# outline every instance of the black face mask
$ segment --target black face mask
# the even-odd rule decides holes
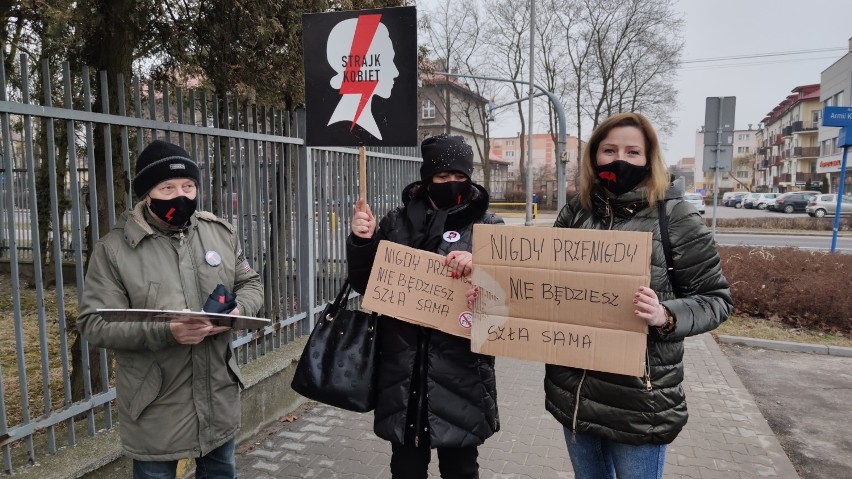
[[[637,166],[623,160],[617,160],[608,164],[595,166],[596,175],[601,186],[602,186],[615,195],[620,195],[633,190],[649,175],[650,169],[648,166]]]
[[[181,226],[185,225],[196,210],[197,204],[196,199],[190,199],[185,196],[179,196],[166,200],[150,198],[149,209],[159,218],[169,224],[177,226]]]
[[[440,209],[447,209],[465,202],[469,198],[471,185],[470,181],[450,181],[442,183],[431,183],[428,187],[428,194],[434,204]]]

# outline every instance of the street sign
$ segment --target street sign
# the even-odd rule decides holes
[[[841,127],[839,133],[837,141],[837,147],[847,147],[852,146],[852,135],[848,134],[849,131],[847,127]],[[852,127],[852,124],[849,125]]]
[[[828,126],[841,127],[839,133],[837,140],[837,146],[843,148],[843,153],[840,168],[840,177],[838,183],[836,211],[840,213],[842,205],[842,198],[844,194],[848,150],[852,143],[851,135],[847,134],[847,129],[852,127],[852,107],[825,107],[823,113],[822,126]],[[836,214],[833,229],[831,248],[832,253],[836,252],[836,245],[840,222],[840,214]]]
[[[724,145],[719,147],[718,168],[719,171],[730,172],[732,168],[733,149],[733,145]],[[716,160],[716,146],[715,144],[711,146],[709,145],[704,146],[703,163],[703,172],[713,172]]]
[[[736,97],[731,96],[729,97],[707,97],[706,101],[704,131],[704,145],[715,145],[718,143],[725,145],[731,145],[733,141],[733,135],[725,132],[733,132],[734,128],[735,115]],[[722,129],[722,139],[718,139],[717,130]]]
[[[847,127],[852,127],[852,107],[824,107],[822,122],[822,126]]]
[[[308,14],[303,15],[303,38],[306,109],[306,145],[311,146],[417,146],[417,19],[415,6],[378,9]]]

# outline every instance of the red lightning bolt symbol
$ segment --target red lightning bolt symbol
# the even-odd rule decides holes
[[[363,61],[352,61],[356,58],[364,59],[376,33],[382,14],[359,15],[357,22],[344,79],[339,91],[341,95],[348,94],[357,94],[361,95],[356,113],[350,128],[350,132],[360,117],[365,106],[379,82],[377,81],[355,81]]]
[[[173,214],[176,210],[175,208],[171,208],[166,214],[165,216],[168,222],[169,220],[169,222],[173,221]]]

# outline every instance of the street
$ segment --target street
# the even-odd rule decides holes
[[[736,233],[716,233],[717,244],[725,246],[750,246],[783,247],[787,246],[810,250],[831,251],[831,234],[815,235],[791,235]],[[837,252],[852,254],[852,237],[838,237],[837,244]]]

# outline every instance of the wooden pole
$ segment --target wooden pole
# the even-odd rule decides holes
[[[359,196],[363,201],[361,204],[361,211],[366,211],[367,197],[367,190],[366,186],[367,182],[366,167],[366,151],[364,146],[359,146]]]

